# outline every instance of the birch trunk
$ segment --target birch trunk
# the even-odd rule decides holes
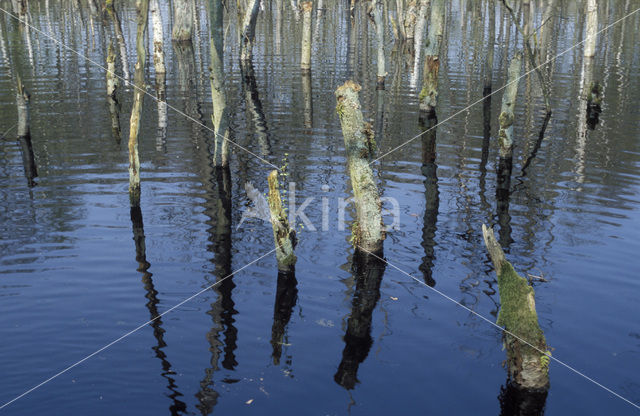
[[[174,8],[174,19],[172,33],[172,40],[179,42],[188,42],[192,40],[194,5],[194,0],[173,0]]]
[[[140,166],[138,150],[138,140],[140,124],[140,118],[142,114],[142,108],[145,94],[144,71],[146,60],[146,51],[145,40],[147,29],[149,5],[149,0],[136,0],[137,18],[136,48],[138,60],[135,67],[134,84],[135,82],[134,98],[130,120],[130,132],[128,145],[129,155],[129,189],[130,203],[131,207],[140,207]]]
[[[229,138],[227,101],[225,88],[224,71],[224,44],[223,21],[224,8],[222,0],[209,0],[209,6],[210,20],[209,24],[210,30],[210,82],[213,107],[212,120],[215,134],[214,143],[214,153],[213,158],[214,166],[228,166],[229,160]]]
[[[376,32],[377,50],[377,89],[384,89],[385,85],[386,70],[385,67],[385,52],[384,48],[385,44],[385,29],[383,17],[383,12],[384,6],[382,0],[375,0],[373,7],[373,14]]]
[[[312,26],[311,17],[313,4],[312,1],[306,1],[301,4],[303,19],[302,34],[301,57],[301,68],[303,73],[311,71],[311,66]]]
[[[584,50],[584,57],[591,57],[595,56],[595,53],[597,41],[598,21],[597,4],[597,0],[587,0],[586,21],[586,38]]]
[[[35,185],[34,178],[38,176],[31,139],[30,130],[30,95],[23,85],[19,76],[17,78],[17,92],[16,96],[18,119],[17,131],[18,139],[18,144],[20,148],[23,161],[24,172],[28,182],[28,186],[31,187]]]
[[[444,0],[433,0],[431,5],[430,20],[428,30],[428,42],[425,51],[425,60],[424,64],[422,89],[419,96],[421,118],[426,114],[434,113],[436,108],[438,92],[439,55],[441,47],[445,14]]]
[[[260,0],[249,0],[249,3],[244,15],[241,36],[241,50],[240,57],[241,61],[250,61],[252,58],[252,51],[255,34],[255,28],[260,4]]]
[[[158,0],[150,0],[150,12],[152,16],[153,26],[153,54],[156,76],[159,74],[165,74],[166,70],[164,60],[164,48],[163,37],[164,39],[162,18],[159,7]]]
[[[509,65],[507,85],[502,98],[501,112],[499,118],[499,126],[500,126],[498,139],[500,148],[500,157],[507,158],[512,156],[513,140],[514,109],[516,101],[522,61],[522,52],[517,52],[513,57]]]

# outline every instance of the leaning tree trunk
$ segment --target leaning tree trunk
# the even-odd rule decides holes
[[[501,305],[498,317],[497,324],[505,328],[504,340],[507,352],[507,361],[510,381],[521,388],[534,391],[545,390],[549,388],[548,367],[550,355],[544,335],[539,325],[535,304],[535,294],[533,288],[528,284],[527,280],[516,273],[511,264],[507,261],[500,245],[496,240],[492,229],[488,228],[483,224],[482,228],[484,241],[496,271]]]
[[[311,62],[312,26],[311,17],[313,4],[311,0],[301,3],[301,7],[303,16],[302,36],[301,55],[301,69],[303,73],[307,73],[311,71]]]
[[[174,4],[174,20],[172,32],[172,40],[179,42],[187,42],[192,40],[194,5],[194,0],[173,0]]]
[[[433,0],[431,5],[430,20],[428,30],[428,43],[425,52],[425,60],[424,64],[422,89],[419,95],[421,117],[435,112],[437,102],[438,90],[439,56],[441,45],[445,15],[444,0]]]
[[[210,79],[213,108],[212,119],[215,137],[214,140],[214,156],[213,158],[214,166],[228,166],[229,158],[229,146],[228,111],[226,101],[226,95],[224,77],[224,44],[223,21],[224,6],[221,0],[209,0],[209,6],[210,20],[209,24],[210,30]]]
[[[508,81],[502,99],[502,106],[499,121],[500,128],[498,137],[500,149],[500,157],[504,158],[508,158],[512,156],[513,142],[514,109],[516,101],[522,61],[522,52],[517,52],[513,57],[508,69]]]
[[[336,90],[335,94],[337,98],[337,110],[341,123],[347,156],[347,162],[353,190],[356,210],[356,221],[352,228],[352,235],[354,246],[357,250],[376,254],[382,252],[385,235],[381,214],[381,203],[373,172],[369,163],[375,146],[373,132],[370,125],[364,123],[358,95],[361,86],[352,81],[348,81]]]
[[[250,61],[252,58],[252,51],[255,34],[255,28],[260,4],[260,0],[249,0],[249,2],[244,15],[241,36],[241,50],[240,57],[241,61]]]
[[[130,205],[133,207],[139,207],[140,203],[140,166],[138,150],[138,141],[140,122],[145,91],[144,78],[144,73],[146,58],[146,47],[145,42],[148,20],[149,0],[136,0],[137,16],[137,23],[136,46],[138,60],[135,67],[134,84],[135,84],[134,97],[130,122],[130,131],[128,147],[129,151],[129,172],[130,178],[129,187]]]

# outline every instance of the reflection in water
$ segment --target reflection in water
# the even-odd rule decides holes
[[[178,398],[184,396],[179,392],[174,377],[175,373],[172,369],[166,355],[163,350],[167,345],[164,339],[164,335],[165,331],[162,327],[162,321],[158,311],[158,307],[159,301],[157,297],[158,293],[154,286],[152,275],[149,271],[150,265],[146,258],[146,246],[142,214],[140,207],[132,207],[130,213],[133,231],[133,239],[135,244],[136,256],[138,267],[137,271],[142,274],[142,280],[146,293],[147,302],[146,306],[149,311],[154,336],[157,342],[156,346],[152,347],[157,357],[162,362],[162,371],[161,375],[167,380],[169,392],[168,397],[172,399],[172,403],[169,408],[171,415],[177,415],[186,412],[186,404]]]
[[[297,281],[294,273],[288,273],[278,272],[277,285],[274,309],[271,343],[272,347],[272,357],[274,365],[279,365],[282,353],[282,346],[287,343],[285,337],[286,328],[290,320],[292,313],[297,301]]]
[[[268,127],[262,105],[259,95],[253,65],[251,61],[242,61],[240,66],[242,75],[245,103],[247,110],[251,113],[251,117],[254,123],[254,127],[256,136],[261,149],[262,156],[268,156],[271,152],[271,147]]]
[[[311,71],[307,72],[302,72],[302,88],[304,103],[304,107],[303,111],[304,117],[304,126],[307,128],[313,128],[313,109],[312,96],[311,75]]]
[[[386,263],[374,257],[356,253],[353,258],[352,269],[356,282],[355,292],[353,296],[351,313],[347,321],[347,329],[344,337],[345,347],[342,354],[342,360],[334,377],[335,382],[349,390],[353,389],[358,381],[357,374],[359,366],[367,357],[373,342],[371,335],[372,317],[373,311],[380,296],[380,287]]]
[[[500,225],[499,236],[499,242],[506,252],[513,241],[511,237],[512,228],[511,227],[511,216],[509,213],[511,176],[513,163],[512,153],[507,157],[500,157],[498,162],[497,171],[496,199],[498,223]]]
[[[425,210],[423,222],[422,237],[422,245],[425,251],[420,268],[423,274],[424,278],[426,284],[433,287],[436,283],[432,276],[432,270],[435,258],[434,252],[435,242],[435,237],[437,229],[436,225],[439,207],[439,196],[436,157],[436,132],[437,118],[434,111],[426,118],[426,123],[421,118],[421,128],[424,133],[422,137],[422,164],[421,171],[425,178],[424,182],[425,190]]]
[[[208,198],[204,213],[210,218],[207,220],[210,245],[208,249],[215,254],[212,260],[215,266],[214,273],[216,281],[225,280],[213,288],[217,296],[207,313],[213,321],[211,329],[206,335],[209,345],[209,350],[211,355],[209,368],[205,369],[205,375],[200,384],[200,391],[195,395],[199,402],[197,406],[203,415],[210,414],[217,403],[219,394],[213,387],[213,373],[219,369],[218,362],[223,351],[222,367],[229,370],[234,370],[237,363],[235,356],[235,351],[237,347],[237,330],[234,325],[235,305],[232,299],[232,291],[235,286],[231,277],[232,267],[231,213],[232,208],[231,195],[231,174],[228,166],[215,168],[212,173],[218,193],[212,198]],[[224,334],[224,345],[219,338]]]
[[[19,136],[17,140],[19,148],[20,148],[23,162],[24,170],[25,177],[27,178],[28,186],[32,188],[35,184],[34,180],[38,175],[36,166],[34,158],[34,154],[32,146],[31,138],[30,134],[28,134],[23,136]]]
[[[522,389],[507,381],[505,385],[501,386],[501,390],[498,397],[500,402],[500,416],[539,416],[543,415],[548,391],[546,389],[536,390]]]

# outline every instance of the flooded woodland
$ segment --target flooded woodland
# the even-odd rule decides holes
[[[640,2],[625,0],[0,0],[0,406],[0,414],[134,415],[341,414],[623,415],[640,411],[640,81]]]

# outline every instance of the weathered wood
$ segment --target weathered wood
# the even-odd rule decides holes
[[[548,372],[549,354],[544,335],[539,325],[535,304],[534,290],[528,283],[526,279],[517,274],[510,263],[506,259],[500,245],[496,240],[492,229],[483,224],[482,229],[484,241],[495,268],[498,280],[501,306],[497,321],[498,325],[503,326],[508,333],[504,333],[508,368],[511,381],[521,388],[533,390],[548,390],[549,383]],[[518,338],[527,342],[522,342]]]
[[[134,84],[135,84],[133,105],[130,120],[130,130],[128,146],[129,154],[129,187],[130,205],[133,207],[138,207],[140,203],[140,166],[138,150],[138,140],[141,115],[145,92],[144,72],[146,59],[146,49],[145,40],[148,22],[149,0],[136,0],[137,20],[136,49],[138,59],[135,67]]]
[[[107,95],[112,98],[115,98],[116,91],[118,86],[118,79],[115,71],[116,71],[115,65],[116,57],[115,49],[112,41],[108,46],[107,61],[106,83]]]
[[[249,0],[244,16],[243,20],[241,36],[241,50],[240,57],[241,61],[250,61],[252,58],[252,51],[255,34],[255,28],[260,4],[260,0]]]
[[[34,178],[38,176],[32,145],[30,130],[30,95],[23,85],[19,76],[17,76],[17,91],[16,98],[18,118],[17,132],[18,136],[17,141],[21,151],[25,176],[28,182],[28,186],[31,187],[35,185]]]
[[[150,11],[153,23],[153,56],[156,75],[165,74],[166,70],[164,60],[164,46],[163,37],[164,39],[162,17],[160,11],[158,0],[150,0]]]
[[[584,57],[591,57],[595,56],[596,45],[597,43],[598,19],[597,4],[597,0],[587,0],[586,11],[586,36],[584,50]]]
[[[419,95],[420,117],[424,117],[427,114],[435,112],[437,102],[438,90],[439,56],[442,41],[445,13],[444,0],[433,0],[431,5],[430,18],[428,29],[428,42],[425,51],[425,59],[424,63],[422,88]]]
[[[113,22],[117,41],[119,46],[120,51],[120,55],[122,66],[122,75],[127,84],[130,80],[130,76],[128,58],[125,39],[122,30],[121,22],[116,10],[114,6],[114,0],[106,0],[105,7],[106,12],[111,18]]]
[[[269,192],[268,199],[271,221],[276,249],[276,255],[279,271],[286,273],[291,273],[295,271],[295,265],[297,258],[294,253],[296,242],[296,235],[295,230],[291,229],[289,223],[286,212],[283,207],[279,189],[278,170],[273,170],[268,177]]]
[[[499,124],[500,126],[498,138],[500,149],[500,156],[507,158],[512,156],[513,140],[514,109],[516,101],[522,61],[522,52],[516,52],[513,57],[509,65],[507,85],[503,93],[501,112],[499,118]]]
[[[301,7],[303,19],[302,34],[301,57],[301,69],[303,73],[311,71],[311,58],[312,38],[311,39],[312,32],[312,13],[313,1],[306,1],[301,3]]]
[[[347,156],[347,162],[353,190],[356,210],[356,220],[352,228],[352,235],[354,246],[368,252],[377,254],[382,252],[385,233],[381,216],[381,203],[373,172],[369,163],[375,146],[372,129],[370,125],[364,123],[358,93],[361,88],[358,84],[352,81],[346,81],[344,85],[340,86],[335,93],[337,100],[337,112],[340,118]]]
[[[213,108],[212,119],[215,135],[214,141],[213,162],[214,166],[228,166],[229,160],[229,139],[228,116],[227,101],[225,88],[224,69],[224,43],[223,22],[224,6],[221,0],[209,0],[210,56],[210,80]]]
[[[172,40],[178,42],[188,42],[192,41],[194,5],[194,0],[173,0],[174,9],[172,35]]]
[[[373,9],[373,15],[375,26],[377,49],[377,89],[384,89],[385,85],[385,78],[387,74],[385,67],[385,47],[384,49],[385,41],[385,28],[383,18],[383,12],[384,6],[382,0],[374,0]]]

